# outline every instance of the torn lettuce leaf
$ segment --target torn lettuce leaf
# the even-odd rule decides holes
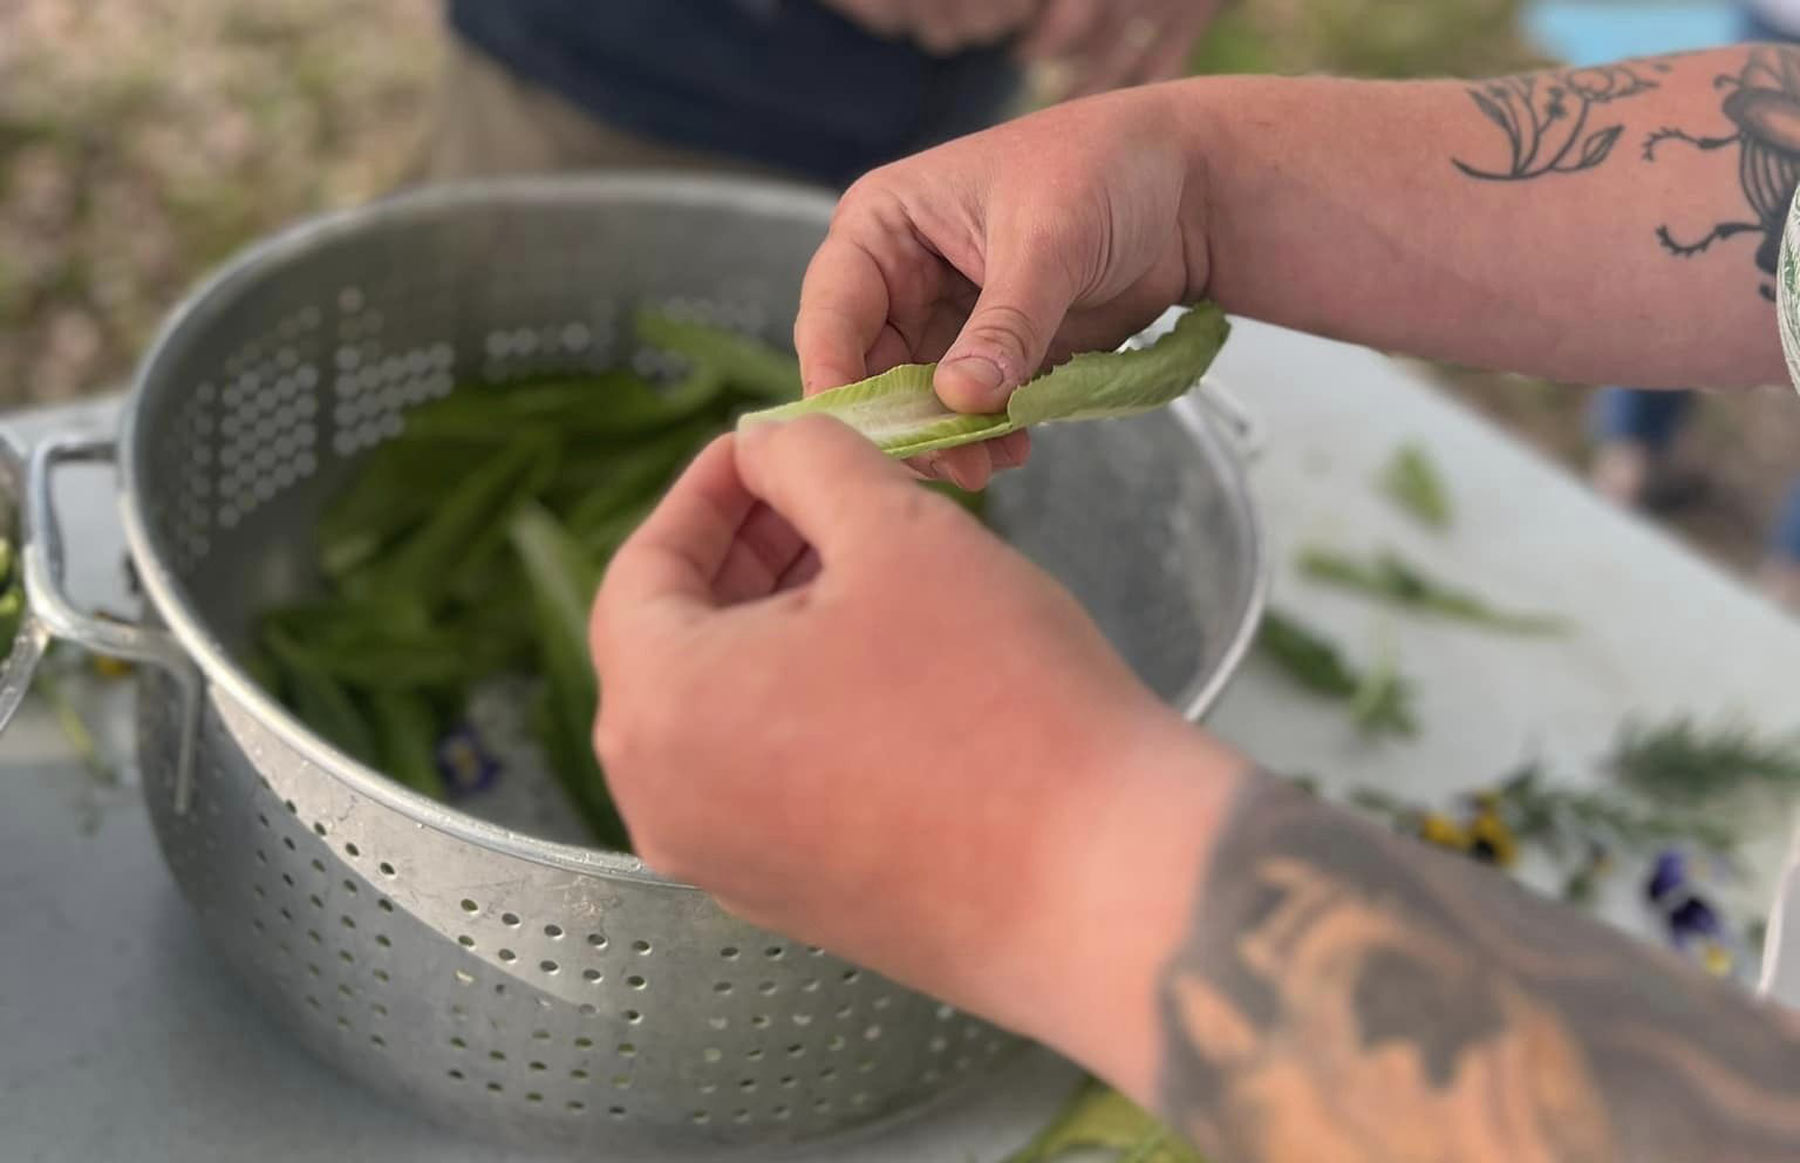
[[[739,430],[760,423],[789,420],[816,413],[834,416],[864,435],[889,455],[902,458],[993,438],[1037,424],[1130,416],[1169,404],[1192,388],[1212,363],[1230,332],[1224,313],[1211,303],[1201,303],[1184,312],[1172,330],[1148,347],[1139,350],[1083,353],[1033,379],[1013,392],[1005,413],[961,414],[944,406],[931,386],[936,364],[910,364],[789,404],[748,413],[738,419]]]

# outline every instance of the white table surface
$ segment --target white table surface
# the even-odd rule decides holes
[[[1368,352],[1245,322],[1216,368],[1268,426],[1269,442],[1252,475],[1277,567],[1273,595],[1362,654],[1378,633],[1392,633],[1404,670],[1421,681],[1419,739],[1371,746],[1358,740],[1339,709],[1314,701],[1253,657],[1210,719],[1213,729],[1277,769],[1317,774],[1328,788],[1373,784],[1407,796],[1436,797],[1486,782],[1534,750],[1561,768],[1586,764],[1606,749],[1627,714],[1733,712],[1770,729],[1785,727],[1789,688],[1800,674],[1800,626],[1646,525],[1612,512],[1558,470],[1424,386],[1402,366]],[[132,788],[96,791],[41,707],[30,703],[0,743],[0,1154],[5,1163],[356,1163],[463,1163],[524,1158],[444,1134],[354,1089],[267,1022],[208,955],[162,864]],[[1314,539],[1360,553],[1386,543],[1513,606],[1559,611],[1580,626],[1567,641],[1516,640],[1451,625],[1413,621],[1296,580],[1288,567],[1294,545]],[[996,1161],[1058,1105],[1072,1074],[1045,1055],[953,1107],[833,1157],[849,1163]],[[115,602],[121,546],[105,473],[71,478],[63,499],[77,596]],[[1403,439],[1421,440],[1446,469],[1459,515],[1454,533],[1439,539],[1413,530],[1369,485],[1377,468]],[[15,419],[22,439],[73,425],[110,429],[112,404]],[[1766,881],[1782,848],[1775,821],[1754,862]],[[1627,886],[1616,905],[1620,923],[1635,924]]]

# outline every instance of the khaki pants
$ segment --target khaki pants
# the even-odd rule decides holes
[[[612,168],[705,170],[788,178],[795,175],[725,156],[687,150],[618,130],[557,95],[521,79],[484,54],[451,35],[434,120],[417,181],[441,181],[484,176]]]

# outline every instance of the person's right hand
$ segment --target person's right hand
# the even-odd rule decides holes
[[[1022,31],[1035,15],[1039,0],[823,0],[827,7],[880,37],[912,40],[934,54],[945,55],[993,43]]]
[[[940,361],[934,385],[946,405],[964,413],[1001,411],[1010,393],[1047,363],[1078,351],[1113,347],[1177,302],[1202,296],[1208,279],[1203,168],[1196,151],[1182,146],[1170,86],[1151,86],[1069,103],[963,138],[871,172],[847,191],[805,277],[794,335],[808,394],[857,380],[901,363]],[[1027,449],[1022,434],[934,454],[925,469],[967,488],[981,488],[994,470],[1021,462]]]

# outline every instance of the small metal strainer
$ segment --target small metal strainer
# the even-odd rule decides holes
[[[112,458],[112,442],[51,440],[32,452],[24,528],[29,615],[5,677],[16,692],[49,634],[148,662],[137,708],[141,778],[163,853],[217,951],[307,1045],[355,1077],[450,1124],[511,1140],[584,1146],[612,1157],[681,1158],[828,1137],[911,1111],[991,1067],[1018,1044],[1012,1037],[822,952],[736,922],[699,891],[657,877],[634,859],[565,842],[532,814],[473,814],[427,800],[338,753],[261,691],[236,660],[257,611],[308,592],[315,518],[364,453],[402,429],[408,409],[468,381],[604,366],[630,356],[629,312],[646,300],[779,342],[789,330],[805,263],[823,236],[833,203],[812,191],[739,180],[622,176],[509,180],[427,190],[302,225],[240,256],[174,314],[140,368],[118,446],[123,524],[150,608],[141,627],[98,621],[66,599],[49,484],[58,463]],[[1155,416],[1041,433],[1031,465],[995,486],[989,512],[1001,531],[1070,586],[1141,675],[1168,701],[1197,717],[1245,652],[1261,606],[1260,541],[1237,464],[1194,398]]]

